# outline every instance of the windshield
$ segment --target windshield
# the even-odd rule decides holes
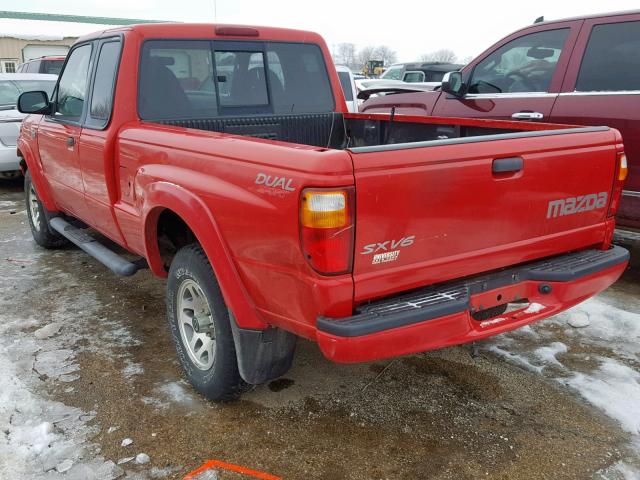
[[[11,106],[15,105],[20,94],[27,91],[45,91],[50,96],[55,84],[55,80],[13,80],[11,81],[0,81],[0,106]]]

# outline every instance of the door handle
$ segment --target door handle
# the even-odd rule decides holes
[[[494,174],[499,173],[514,173],[520,171],[523,167],[523,159],[520,157],[512,157],[510,158],[494,159],[492,165],[492,171]]]
[[[511,115],[512,120],[513,119],[520,120],[540,120],[544,118],[543,114],[539,112],[516,112]]]
[[[70,147],[73,147],[75,144],[75,138],[73,137],[67,137],[66,141],[66,145]]]

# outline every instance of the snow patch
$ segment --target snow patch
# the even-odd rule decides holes
[[[52,41],[59,41],[65,38],[82,36],[94,32],[113,27],[107,25],[89,24],[54,21],[26,20],[20,19],[2,19],[0,22],[0,37],[7,37],[25,40]]]
[[[583,328],[589,326],[591,322],[590,321],[589,314],[586,312],[582,312],[578,311],[573,313],[567,321],[569,325],[575,328]]]
[[[125,378],[130,379],[136,375],[140,375],[144,373],[144,369],[141,363],[136,363],[132,362],[127,359],[126,365],[122,372]]]
[[[155,396],[151,397],[142,397],[142,403],[153,406],[158,409],[168,409],[172,404],[180,404],[192,409],[196,406],[196,400],[190,390],[186,388],[184,383],[179,381],[162,384],[153,389]]]
[[[602,410],[611,417],[619,421],[625,430],[636,435],[640,435],[640,373],[612,359],[605,359],[597,370],[588,375],[579,372],[564,382],[578,391],[588,401]]]
[[[130,438],[126,438],[122,440],[121,445],[123,447],[129,446],[129,445],[133,444],[133,440]]]
[[[537,313],[547,308],[543,305],[534,302],[529,305],[524,311],[524,313],[533,314],[533,313]]]
[[[55,380],[64,375],[67,375],[79,370],[79,366],[74,363],[75,353],[69,349],[59,349],[55,350],[45,351],[38,354],[34,365],[34,370],[39,374]]]
[[[491,346],[488,350],[502,357],[509,362],[514,364],[526,370],[531,371],[537,373],[541,373],[544,367],[537,366],[528,361],[524,356],[511,352],[505,350],[499,347],[495,346]]]
[[[568,347],[564,343],[560,342],[552,342],[549,346],[545,346],[537,348],[533,353],[535,357],[536,357],[544,363],[554,365],[561,368],[565,367],[558,361],[556,357],[559,354],[568,352]]]
[[[640,471],[625,462],[619,462],[603,470],[596,472],[597,478],[604,480],[640,480]]]
[[[637,456],[640,451],[640,363],[640,317],[637,294],[611,290],[584,302],[543,322],[486,340],[486,349],[523,368],[546,376],[569,387],[587,401],[618,422],[623,430],[632,433],[631,456],[623,458],[618,464],[598,472],[599,478],[610,480],[640,480],[640,463]],[[556,341],[560,336],[564,342]],[[561,354],[562,362],[557,358]]]
[[[43,339],[52,337],[58,333],[62,325],[59,323],[51,323],[39,329],[34,332],[34,336],[38,339]]]

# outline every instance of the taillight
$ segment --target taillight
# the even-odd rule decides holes
[[[617,156],[616,168],[612,193],[610,205],[609,206],[608,217],[614,217],[618,210],[622,193],[624,182],[628,174],[627,158],[624,152],[619,152]]]
[[[617,177],[618,181],[624,182],[626,180],[628,173],[627,157],[626,157],[625,153],[618,153],[618,173]]]
[[[302,193],[300,211],[301,233],[302,250],[307,260],[314,269],[322,274],[332,275],[350,272],[352,267],[354,233],[353,188],[342,188],[338,189],[305,189]]]

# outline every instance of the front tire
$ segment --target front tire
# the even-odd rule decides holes
[[[51,228],[49,221],[48,213],[39,198],[31,177],[30,171],[27,171],[24,182],[25,197],[28,217],[32,235],[36,243],[41,246],[48,249],[53,249],[61,247],[67,244],[68,240]]]
[[[167,287],[167,314],[169,326],[180,363],[187,378],[196,390],[210,400],[217,401],[227,401],[236,399],[248,387],[239,374],[235,347],[230,323],[229,312],[223,298],[212,268],[202,248],[197,243],[180,248],[171,263]]]

